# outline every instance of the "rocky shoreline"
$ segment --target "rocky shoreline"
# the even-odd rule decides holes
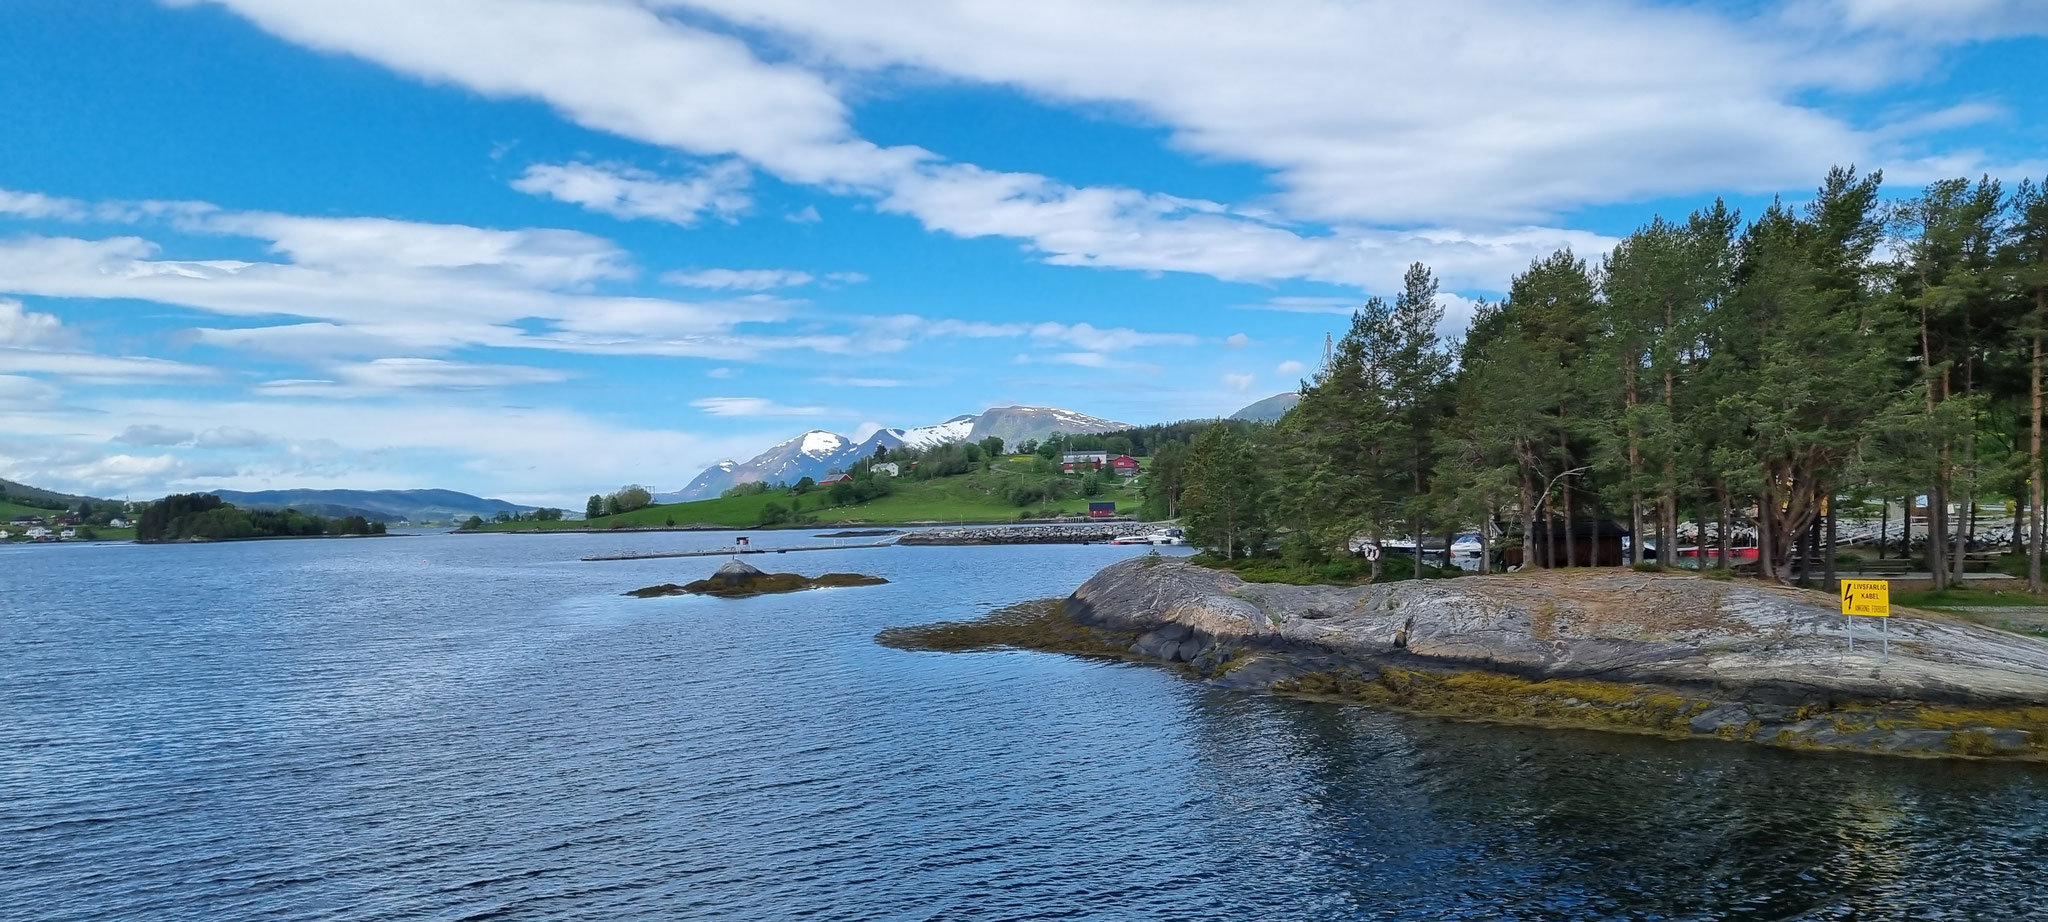
[[[904,545],[943,546],[985,545],[1076,544],[1105,542],[1143,529],[1137,523],[1127,520],[1112,520],[1106,523],[998,526],[934,528],[905,534],[897,543]]]
[[[1890,660],[1880,658],[1876,619],[1858,619],[1855,653],[1847,652],[1844,620],[1828,596],[1752,584],[1620,570],[1555,571],[1353,587],[1258,584],[1176,559],[1147,556],[1109,566],[1065,600],[1000,613],[984,621],[885,632],[882,642],[922,649],[1026,648],[1170,664],[1206,681],[1236,689],[1325,698],[1450,717],[1741,741],[1798,749],[2048,761],[2048,642],[1935,615],[1902,611],[1889,621]]]

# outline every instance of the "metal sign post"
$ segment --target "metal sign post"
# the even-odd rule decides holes
[[[1887,580],[1844,579],[1839,581],[1843,616],[1848,620],[1848,651],[1853,656],[1853,626],[1855,617],[1864,616],[1887,619],[1881,626],[1880,636],[1882,661],[1888,662],[1888,619],[1890,615],[1888,584]]]

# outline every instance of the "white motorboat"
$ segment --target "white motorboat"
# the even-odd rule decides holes
[[[1186,544],[1185,534],[1181,528],[1165,528],[1150,534],[1138,535],[1131,535],[1114,538],[1110,543],[1116,545],[1180,546]]]

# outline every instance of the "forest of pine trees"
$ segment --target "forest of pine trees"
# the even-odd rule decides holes
[[[1392,304],[1375,297],[1357,311],[1327,365],[1302,385],[1300,404],[1276,425],[1248,432],[1220,426],[1193,440],[1177,505],[1193,535],[1222,557],[1277,553],[1308,565],[1348,555],[1355,542],[1447,534],[1498,521],[1513,541],[1571,540],[1569,523],[1602,516],[1622,522],[1636,535],[1635,564],[1646,545],[1673,548],[1681,521],[1722,542],[1737,523],[1756,532],[1761,578],[1786,580],[1801,539],[1832,526],[1823,513],[1844,504],[1929,497],[1924,554],[1940,589],[1959,574],[1971,521],[1947,522],[1949,506],[1971,511],[1987,496],[2017,501],[2032,590],[2040,590],[2043,333],[2048,331],[2048,194],[2030,181],[2008,190],[1992,179],[1938,181],[1904,201],[1880,196],[1880,176],[1837,167],[1805,206],[1776,203],[1748,217],[1718,201],[1678,221],[1657,219],[1630,234],[1597,264],[1564,250],[1530,264],[1498,303],[1481,303],[1461,343],[1440,340],[1436,283],[1426,266],[1413,265]],[[1582,560],[1580,549],[1530,547],[1524,560]]]

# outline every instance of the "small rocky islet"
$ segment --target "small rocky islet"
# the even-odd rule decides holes
[[[2048,642],[1934,614],[1903,611],[1888,619],[1889,659],[1880,654],[1877,619],[1858,619],[1855,652],[1848,653],[1845,620],[1828,595],[1743,582],[1622,570],[1544,571],[1350,587],[1247,583],[1233,574],[1166,557],[1146,556],[1111,565],[1064,599],[1016,605],[982,619],[885,630],[877,640],[898,648],[956,651],[1015,648],[1167,664],[1222,687],[1359,703],[1446,717],[1741,741],[1797,749],[2048,761]]]
[[[888,583],[886,579],[871,575],[847,573],[827,573],[814,578],[792,573],[768,573],[734,558],[720,566],[711,577],[686,584],[667,583],[629,591],[626,595],[642,598],[682,595],[703,595],[727,598],[745,598],[759,595],[803,591],[812,589],[877,585]]]

